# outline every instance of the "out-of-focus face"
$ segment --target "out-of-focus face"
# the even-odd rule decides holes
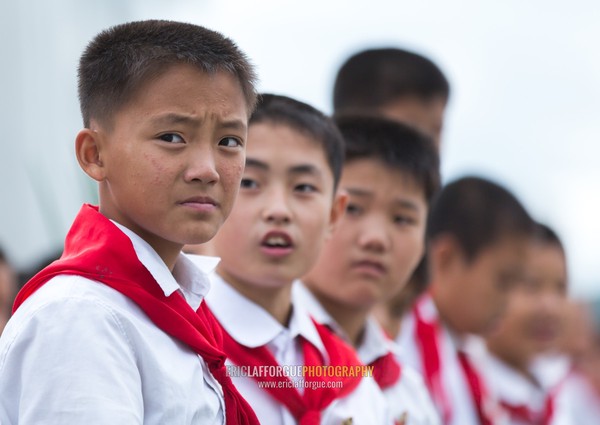
[[[247,293],[254,288],[277,289],[288,286],[294,280],[301,276],[313,265],[330,230],[334,214],[334,178],[326,158],[324,149],[318,141],[286,125],[263,122],[250,125],[246,164],[238,197],[230,216],[213,241],[213,246],[221,261],[217,270],[229,283],[243,293]],[[338,216],[342,210],[338,207]]]
[[[563,323],[564,306],[566,301],[567,277],[566,263],[563,251],[559,246],[552,244],[533,243],[528,251],[525,277],[521,283],[517,284],[510,295],[506,313],[495,330],[487,338],[488,345],[492,351],[501,357],[510,356],[515,359],[509,359],[525,364],[535,356],[556,347]]]
[[[0,334],[1,334],[11,314],[12,304],[15,293],[16,287],[15,275],[13,269],[6,263],[0,261]]]
[[[346,213],[327,242],[316,265],[302,280],[321,298],[344,307],[361,310],[369,309],[376,303],[398,292],[406,282],[422,256],[424,248],[424,235],[427,205],[422,188],[404,174],[388,167],[377,159],[358,159],[347,163],[344,167],[339,187],[348,193]]]
[[[144,85],[134,97],[115,113],[111,126],[92,121],[91,130],[83,130],[79,135],[95,138],[99,151],[92,177],[100,181],[100,212],[127,227],[144,239],[164,258],[165,253],[172,257],[187,243],[192,244],[205,242],[213,237],[230,212],[237,193],[244,165],[248,113],[243,92],[235,77],[225,72],[207,74],[190,65],[178,64]]]
[[[428,100],[414,96],[400,99],[381,108],[379,112],[384,116],[390,119],[396,120],[413,126],[420,130],[434,140],[436,147],[440,150],[442,130],[443,130],[444,115],[447,102],[445,98],[439,96]]]
[[[448,274],[445,279],[449,285],[444,290],[445,298],[444,303],[447,316],[455,330],[462,333],[485,334],[495,327],[505,311],[510,292],[522,278],[525,262],[525,255],[530,241],[526,238],[511,236],[506,236],[495,243],[485,248],[473,259],[469,261],[465,258],[460,247],[456,246],[457,250],[446,270]],[[434,279],[433,285],[437,285]]]

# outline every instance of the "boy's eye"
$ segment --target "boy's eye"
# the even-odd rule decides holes
[[[316,192],[318,190],[317,189],[314,185],[308,184],[300,184],[295,187],[295,190],[299,192],[306,193]]]
[[[361,209],[358,205],[349,203],[346,208],[346,213],[349,215],[359,215],[362,211],[362,207]]]
[[[413,218],[405,215],[397,215],[395,216],[394,216],[393,220],[395,224],[406,225],[413,224],[414,222]]]
[[[168,133],[160,136],[159,137],[160,140],[171,143],[184,143],[184,141],[182,137],[176,134],[172,133]]]
[[[234,147],[241,146],[242,142],[237,138],[233,137],[225,137],[219,141],[219,146]]]
[[[258,183],[255,180],[247,178],[242,178],[240,185],[241,188],[248,189],[254,189],[258,187]]]

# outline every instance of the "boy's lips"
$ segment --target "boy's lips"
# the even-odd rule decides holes
[[[260,249],[265,254],[272,257],[281,257],[289,255],[294,250],[294,244],[292,238],[288,233],[281,231],[270,231],[265,234],[260,243]]]
[[[219,205],[213,198],[205,196],[196,196],[194,197],[190,197],[178,203],[181,205],[193,209],[200,212],[205,212],[214,211]]]
[[[375,260],[371,259],[363,259],[352,262],[351,266],[353,270],[361,274],[368,275],[374,277],[381,278],[387,274],[387,267],[380,261]]]

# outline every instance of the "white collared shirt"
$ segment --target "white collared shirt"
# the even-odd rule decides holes
[[[145,424],[224,424],[224,405],[221,387],[209,372],[205,362],[188,347],[160,330],[131,299],[104,284],[74,275],[59,275],[50,280],[27,299],[11,318],[0,339],[0,424],[51,424],[120,425]],[[219,259],[208,258],[191,260],[181,253],[172,274],[156,252],[144,241],[128,229],[117,225],[131,240],[139,259],[154,277],[166,295],[180,290],[192,308],[197,309],[210,286],[206,273],[214,268]]]
[[[394,419],[406,418],[405,425],[439,425],[441,422],[421,376],[412,368],[402,363],[400,347],[386,336],[383,330],[372,316],[367,319],[362,341],[357,350],[359,357],[364,364],[369,364],[390,352],[394,354],[397,360],[401,365],[401,380],[382,391],[387,401]],[[347,335],[336,321],[323,307],[314,295],[300,282],[295,282],[293,289],[293,298],[296,304],[304,305],[318,322],[325,324],[335,331],[341,337],[348,341]]]
[[[535,383],[491,353],[486,350],[481,356],[484,375],[488,387],[497,399],[510,405],[517,406],[525,406],[533,412],[540,414],[545,411],[547,399],[555,388],[557,392],[554,396],[554,404],[552,418],[548,425],[577,425],[570,418],[570,413],[565,405],[566,401],[562,385],[562,379],[551,376],[553,371],[546,371],[545,366],[554,367],[551,363],[540,364],[531,372],[538,382]],[[511,417],[507,422],[511,425],[527,425],[527,423]]]
[[[466,378],[458,358],[458,343],[447,327],[442,324],[438,337],[438,345],[440,360],[441,382],[452,409],[452,415],[450,425],[479,425],[479,419]],[[418,371],[421,375],[425,374],[419,347],[415,325],[416,321],[412,310],[402,322],[401,330],[395,341],[400,345],[404,362]],[[421,305],[421,313],[426,322],[438,321],[438,312],[431,298],[427,297]]]
[[[265,310],[236,291],[217,274],[213,274],[211,291],[206,298],[206,302],[217,319],[235,341],[248,347],[257,347],[266,345],[280,364],[294,366],[304,364],[300,341],[300,336],[308,340],[316,347],[327,362],[328,356],[317,330],[308,313],[301,304],[294,303],[289,325],[286,329]],[[372,425],[392,423],[385,401],[372,378],[362,378],[361,382],[353,392],[345,397],[334,401],[322,412],[321,424],[338,425],[351,418],[353,425]],[[253,408],[262,425],[294,425],[296,421],[286,407],[275,400],[264,390],[260,388],[255,377],[232,377],[233,382],[243,396]]]

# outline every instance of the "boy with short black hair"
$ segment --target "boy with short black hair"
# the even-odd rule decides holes
[[[450,94],[450,86],[446,77],[438,66],[428,58],[414,52],[398,48],[374,48],[360,51],[349,57],[339,69],[335,79],[333,94],[333,106],[335,114],[381,115],[414,126],[432,138],[439,150],[444,113]]]
[[[224,348],[231,362],[240,367],[267,366],[273,370],[284,370],[283,367],[362,366],[353,350],[324,326],[314,322],[302,303],[293,302],[291,295],[292,283],[301,276],[314,264],[325,240],[343,212],[344,196],[335,194],[343,161],[343,140],[332,120],[307,104],[280,95],[262,95],[256,110],[250,120],[246,165],[239,195],[230,217],[213,240],[213,248],[221,258],[206,302],[224,329]],[[372,424],[391,423],[385,402],[372,377],[339,375],[324,377],[284,375],[280,377],[263,374],[233,378],[240,391],[253,407],[262,423],[277,424]]]
[[[248,118],[255,104],[254,71],[248,60],[232,41],[215,32],[196,25],[152,20],[120,24],[97,35],[83,53],[79,67],[79,95],[85,128],[75,138],[76,155],[82,169],[99,184],[99,207],[84,204],[68,233],[62,257],[31,278],[16,298],[13,316],[0,339],[0,423],[163,424],[169,423],[258,424],[255,414],[225,375],[224,354],[219,348],[219,332],[202,302],[208,288],[207,274],[215,265],[208,263],[198,268],[181,251],[182,245],[202,243],[212,238],[229,214],[238,189],[244,164]]]
[[[491,181],[477,177],[464,177],[447,184],[433,201],[427,225],[428,258],[431,281],[429,292],[421,297],[403,324],[400,339],[408,363],[421,372],[445,424],[464,425],[494,423],[500,416],[497,407],[487,391],[480,374],[467,352],[469,335],[483,335],[494,327],[504,310],[509,292],[521,278],[525,255],[532,233],[533,221],[521,203],[505,188]]]
[[[558,369],[557,362],[564,359],[557,356],[556,347],[562,331],[568,281],[565,251],[557,234],[546,225],[538,223],[532,243],[528,250],[525,279],[511,293],[506,312],[497,327],[485,339],[487,348],[482,370],[488,387],[495,394],[508,417],[508,424],[514,425],[533,424],[570,424],[562,383],[568,372],[568,361],[561,361]]]
[[[336,76],[333,93],[333,102],[334,110],[337,115],[349,114],[374,115],[383,116],[413,126],[433,138],[439,152],[441,148],[441,139],[445,112],[450,94],[450,85],[442,70],[430,59],[415,52],[393,47],[367,49],[355,53],[346,60],[340,68]],[[374,312],[381,324],[392,338],[396,338],[400,331],[402,317],[408,312],[419,295],[425,291],[429,282],[425,257],[423,258],[404,287],[394,296],[382,301],[376,308]]]
[[[373,306],[399,291],[406,282],[422,256],[427,212],[430,199],[439,187],[439,162],[437,153],[431,140],[409,126],[385,118],[373,117],[347,116],[336,120],[346,144],[346,158],[339,187],[349,195],[345,215],[324,247],[315,265],[294,288],[294,295],[298,303],[306,304],[316,320],[327,325],[354,346],[363,362],[373,366],[376,379],[385,396],[396,423],[411,425],[440,423],[420,375],[403,364],[398,347],[387,336],[371,315]]]

